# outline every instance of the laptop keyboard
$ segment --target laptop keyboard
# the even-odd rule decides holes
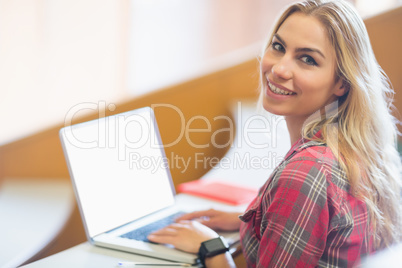
[[[153,232],[163,228],[164,227],[173,223],[176,218],[184,214],[184,212],[179,212],[166,217],[139,228],[122,235],[119,237],[137,240],[146,242],[150,242],[147,238],[148,235]]]

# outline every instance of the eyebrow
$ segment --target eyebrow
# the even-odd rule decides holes
[[[323,57],[325,60],[325,57],[323,53],[318,49],[312,48],[298,48],[297,47],[296,52],[313,52],[317,53]],[[286,48],[287,45],[286,44],[282,38],[277,34],[274,34],[274,38],[278,39],[283,45]]]

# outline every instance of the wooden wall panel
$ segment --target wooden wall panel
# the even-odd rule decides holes
[[[400,120],[402,120],[400,113],[402,110],[402,34],[402,6],[382,14],[366,19],[365,22],[370,38],[373,49],[376,55],[377,60],[388,76],[392,84],[395,91],[395,103],[396,110],[393,114]],[[399,131],[402,131],[402,126],[400,126]]]
[[[154,104],[167,104],[175,106],[184,114],[186,124],[195,116],[204,116],[211,124],[211,133],[193,133],[189,136],[194,144],[206,144],[210,142],[211,134],[222,127],[227,128],[229,124],[223,120],[213,120],[216,116],[225,115],[231,118],[231,108],[234,101],[241,100],[256,100],[258,95],[256,69],[257,64],[254,59],[237,66],[185,83],[156,92],[118,104],[113,112],[106,110],[105,115],[118,113]],[[65,124],[61,123],[52,128],[15,142],[0,147],[0,179],[6,177],[45,178],[43,177],[69,179],[69,176],[58,135],[59,129]],[[200,153],[208,157],[222,157],[228,148],[216,148],[212,146],[205,148],[195,148],[185,139],[181,139],[178,143],[165,149],[168,158],[173,154],[186,160],[190,159],[190,167],[186,170],[177,166],[171,170],[175,185],[187,181],[199,178],[209,169],[202,166],[195,167],[194,158],[195,153]],[[45,257],[70,247],[86,240],[80,216],[76,208],[64,230],[46,249],[29,261]],[[155,111],[163,142],[168,143],[177,139],[178,129],[183,127],[177,114],[173,109],[158,107]],[[76,123],[89,120],[99,117],[99,113],[95,112],[90,115],[72,122]],[[205,128],[205,122],[201,120],[194,120],[190,128]],[[225,144],[230,137],[227,132],[222,135],[218,135],[218,144]]]
[[[251,60],[240,65],[181,84],[142,96],[117,105],[114,111],[101,111],[101,114],[109,115],[156,104],[163,105],[154,110],[157,118],[162,138],[165,143],[171,143],[177,139],[183,126],[181,123],[179,114],[174,110],[163,106],[167,104],[176,107],[184,116],[186,125],[193,118],[203,116],[211,125],[211,133],[190,133],[191,142],[182,137],[175,145],[166,148],[166,153],[168,157],[172,155],[190,159],[190,167],[186,170],[173,166],[172,173],[175,184],[190,180],[196,179],[203,175],[208,169],[194,163],[194,153],[200,153],[208,157],[216,156],[221,158],[228,148],[215,148],[211,146],[204,148],[194,148],[191,143],[201,145],[208,144],[211,138],[211,134],[222,127],[227,128],[230,122],[223,120],[214,120],[215,116],[222,115],[231,116],[230,108],[235,100],[254,100],[258,97],[257,82],[257,64],[255,60]],[[58,135],[58,131],[64,124],[60,124],[55,127],[21,140],[0,147],[0,154],[3,172],[2,176],[13,177],[60,177],[65,178],[69,177]],[[202,120],[194,120],[188,127],[206,129],[206,122]],[[217,136],[219,145],[226,144],[230,137],[229,133],[223,133]],[[72,122],[76,123],[99,117],[99,113],[95,112],[90,115]]]

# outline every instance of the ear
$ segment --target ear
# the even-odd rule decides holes
[[[343,79],[339,79],[336,83],[334,89],[334,95],[340,97],[346,94],[349,90],[350,86],[348,82],[347,82]]]

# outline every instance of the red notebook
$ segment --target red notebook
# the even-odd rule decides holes
[[[183,183],[178,186],[178,191],[182,193],[186,193],[217,200],[223,202],[228,203],[232,205],[238,205],[247,204],[251,202],[257,195],[258,189],[243,186],[221,181],[199,180]]]

